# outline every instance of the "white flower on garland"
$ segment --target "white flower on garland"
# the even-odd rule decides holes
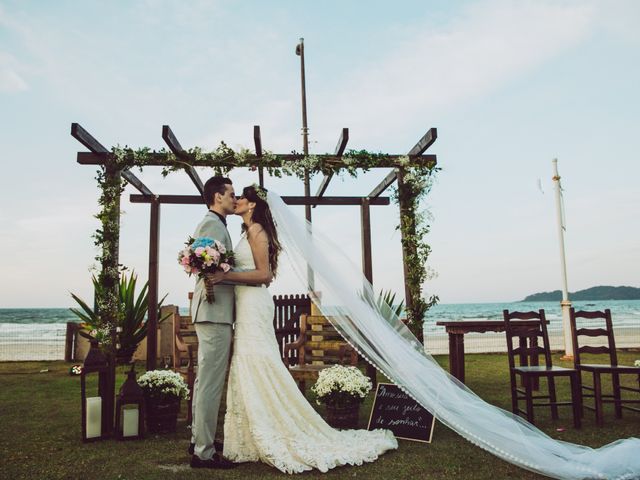
[[[189,390],[187,385],[179,373],[168,370],[153,370],[145,373],[138,378],[138,383],[147,395],[154,397],[172,396],[187,399],[189,395]]]
[[[372,388],[372,384],[369,378],[362,373],[358,368],[351,366],[334,365],[332,367],[321,370],[316,384],[312,387],[312,391],[316,394],[318,404],[324,403],[331,406],[347,406],[362,402]]]
[[[640,367],[640,360],[636,360],[634,363],[635,367]]]

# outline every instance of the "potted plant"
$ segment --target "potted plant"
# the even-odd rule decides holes
[[[119,285],[119,317],[116,329],[117,341],[115,346],[116,360],[118,364],[128,364],[139,344],[147,336],[147,328],[146,317],[148,309],[148,283],[144,284],[140,293],[136,296],[137,275],[133,271],[129,276],[123,271]],[[69,309],[83,321],[81,335],[96,340],[104,347],[110,346],[111,342],[109,329],[103,325],[97,306],[92,309],[81,299],[72,293],[73,299],[80,305],[81,310],[73,308]],[[99,296],[103,287],[96,277],[92,275],[92,280],[97,297]],[[158,302],[158,319],[160,313],[160,309],[166,295]]]
[[[372,388],[372,384],[369,378],[362,373],[356,366],[350,366],[334,365],[319,372],[318,380],[312,388],[317,404],[326,404],[327,422],[335,428],[357,428],[358,422],[360,405]]]
[[[187,399],[189,395],[189,390],[183,378],[179,373],[168,370],[151,370],[142,375],[138,379],[138,383],[142,388],[144,392],[147,430],[151,433],[167,433],[176,431],[177,418],[180,408],[180,402],[182,398]]]

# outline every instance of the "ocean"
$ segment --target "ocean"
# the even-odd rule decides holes
[[[63,359],[66,327],[66,322],[77,322],[78,318],[67,308],[13,308],[0,310],[0,361],[15,360],[48,360]],[[442,354],[448,351],[447,337],[444,328],[435,325],[437,321],[468,320],[501,320],[503,309],[524,311],[544,309],[549,322],[549,329],[553,348],[561,348],[562,340],[561,336],[562,322],[559,302],[508,302],[496,303],[438,304],[427,313],[425,320],[425,342],[428,352],[435,354]],[[616,341],[619,348],[640,347],[640,300],[625,301],[624,300],[594,302],[582,301],[572,304],[576,309],[599,310],[607,308],[611,309],[616,335]],[[488,334],[470,334],[465,337],[466,352],[504,351],[505,345],[503,334]],[[181,312],[185,314],[189,309],[181,307]]]

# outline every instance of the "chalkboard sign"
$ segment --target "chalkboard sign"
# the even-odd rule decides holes
[[[386,383],[378,383],[368,425],[368,430],[380,428],[391,430],[397,438],[431,443],[435,420],[431,414],[394,384]]]

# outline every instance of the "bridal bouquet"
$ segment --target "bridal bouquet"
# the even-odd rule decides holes
[[[178,261],[189,275],[195,274],[202,278],[208,273],[213,273],[220,270],[225,272],[228,272],[234,264],[234,256],[233,252],[228,252],[222,243],[209,237],[203,237],[195,238],[189,237],[187,242],[185,242],[186,247],[179,252],[178,257]],[[212,291],[207,293],[207,301],[210,303],[216,301]]]
[[[328,406],[337,407],[343,407],[358,404],[363,401],[372,388],[372,384],[369,378],[362,373],[357,367],[351,366],[334,365],[332,367],[321,370],[316,384],[312,387],[312,391],[316,394],[318,404],[323,403]]]

